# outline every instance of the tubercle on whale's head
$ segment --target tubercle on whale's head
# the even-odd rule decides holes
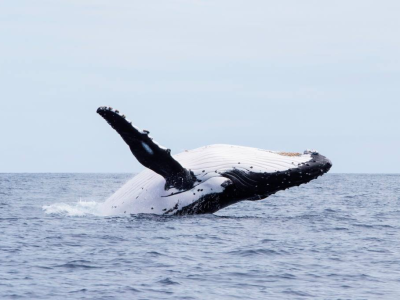
[[[319,155],[319,152],[316,150],[308,149],[304,151],[304,154]]]
[[[317,167],[320,167],[323,172],[323,173],[327,173],[331,168],[332,166],[332,162],[326,157],[320,154],[319,153],[318,151],[314,150],[307,150],[303,153],[312,155],[311,156],[311,158],[309,162],[316,163],[318,163]]]
[[[326,173],[330,170],[332,166],[332,162],[326,157],[322,155],[316,150],[305,150],[303,156],[309,156],[309,160],[298,165],[297,168],[292,169],[292,171],[301,174],[308,176],[309,181],[315,179],[320,176]]]

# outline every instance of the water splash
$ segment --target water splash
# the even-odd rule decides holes
[[[102,216],[104,215],[100,209],[102,204],[94,201],[83,201],[79,200],[78,202],[74,203],[55,203],[50,205],[46,205],[42,206],[43,211],[47,214],[63,215],[70,216],[82,216],[89,215]]]

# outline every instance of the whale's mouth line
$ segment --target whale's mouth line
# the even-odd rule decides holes
[[[212,176],[210,177],[203,181],[203,180],[197,184],[195,184],[192,188],[185,190],[180,190],[176,192],[173,192],[167,195],[161,196],[159,197],[164,198],[168,198],[168,197],[177,195],[182,194],[186,192],[195,191],[196,188],[202,184],[206,183],[209,180],[216,177],[225,177],[223,176]],[[203,189],[200,190],[203,191]]]
[[[159,196],[162,198],[169,198],[167,197],[178,195],[189,191],[193,189],[194,187],[193,188],[189,190],[185,190],[174,193],[169,194],[164,196]]]

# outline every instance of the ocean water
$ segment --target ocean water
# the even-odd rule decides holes
[[[129,174],[0,174],[0,299],[400,299],[400,175],[362,175],[328,174],[306,185],[278,193],[264,200],[255,202],[245,201],[229,207],[213,215],[170,217],[150,215],[136,215],[121,217],[106,217],[99,215],[96,207],[133,175]]]

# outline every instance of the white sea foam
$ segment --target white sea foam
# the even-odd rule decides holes
[[[46,205],[42,206],[42,208],[46,214],[52,214],[72,216],[77,216],[94,215],[98,216],[103,215],[101,212],[100,207],[102,203],[100,203],[93,201],[79,201],[75,203],[55,203],[50,205]]]

